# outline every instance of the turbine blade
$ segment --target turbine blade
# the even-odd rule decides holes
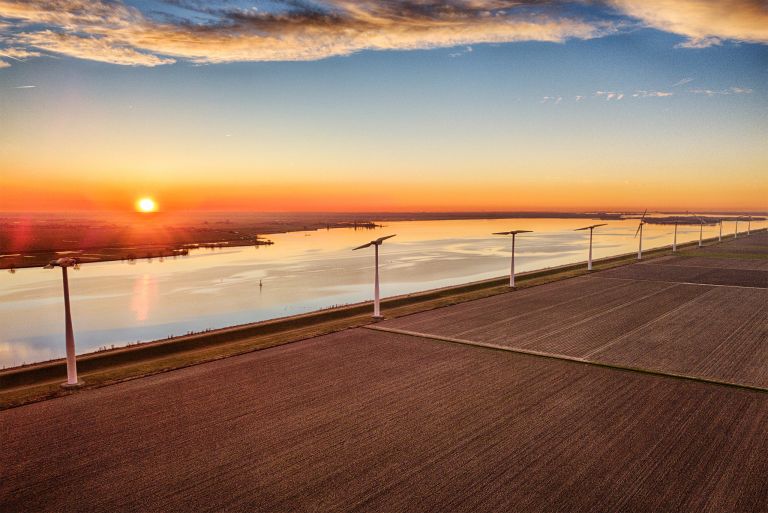
[[[592,229],[603,226],[604,226],[608,225],[604,223],[602,224],[598,224],[592,225],[585,227],[576,229],[575,231],[585,230],[590,229]]]
[[[374,244],[371,242],[368,243],[352,249],[354,250],[352,251],[362,249],[369,247]]]
[[[512,233],[513,232],[495,232],[492,234],[497,235],[508,235]]]
[[[646,208],[641,218],[641,222],[643,221],[646,216],[647,212],[647,210]]]
[[[374,241],[371,243],[380,244],[384,241],[397,235],[395,234],[391,235],[385,236],[379,238]]]
[[[638,227],[634,236],[635,239],[638,235],[643,224],[642,221],[638,226]]]

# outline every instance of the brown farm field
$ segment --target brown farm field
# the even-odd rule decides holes
[[[768,270],[732,268],[747,260],[698,257],[664,257],[653,261],[620,267],[507,295],[496,296],[391,320],[379,324],[382,328],[436,338],[443,338],[578,359],[588,361],[768,388]],[[680,266],[677,261],[698,258],[704,266]],[[751,236],[757,241],[766,239],[764,234]]]
[[[3,412],[0,427],[4,448],[0,461],[5,472],[0,488],[3,511],[137,511],[456,511],[765,511],[768,505],[764,476],[768,470],[768,401],[764,393],[702,384],[361,329],[357,329]]]
[[[759,284],[767,271],[739,265],[761,259],[758,253],[736,253],[726,241],[712,254],[701,249],[658,261],[625,266],[419,312],[335,333],[0,411],[0,511],[407,511],[645,512],[649,511],[768,512],[768,341],[768,288]],[[765,233],[750,236],[750,247],[761,247],[768,239]],[[700,265],[679,265],[681,261],[695,258]]]
[[[719,258],[716,256],[676,256],[664,257],[650,261],[649,264],[663,264],[667,266],[677,266],[692,267],[711,268],[734,269],[761,270],[768,270],[768,254],[763,258]]]

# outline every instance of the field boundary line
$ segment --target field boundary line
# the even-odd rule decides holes
[[[683,282],[664,280],[657,280],[642,278],[626,278],[603,276],[595,276],[603,279],[614,280],[627,280],[651,282],[666,283],[686,285],[704,286],[711,287],[739,288],[744,289],[749,289],[766,290],[768,287],[734,285],[730,285],[707,283]]]
[[[719,386],[734,388],[763,393],[768,393],[768,388],[685,374],[656,370],[645,368],[602,362],[559,354],[512,347],[496,344],[473,341],[392,328],[374,325],[366,325],[361,328],[370,330],[403,335],[427,339],[495,350],[536,357],[576,363],[609,369],[695,382]]]
[[[738,271],[745,270],[749,271],[768,272],[768,270],[762,269],[755,269],[732,267],[724,267],[697,265],[681,265],[669,263],[662,262],[654,263],[649,262],[649,263],[641,265],[650,265],[659,266],[680,268],[703,269],[730,270],[734,270]],[[694,257],[680,257],[683,258],[703,258],[699,256]],[[742,261],[748,261],[746,260],[739,260]],[[735,260],[734,258],[729,260]]]

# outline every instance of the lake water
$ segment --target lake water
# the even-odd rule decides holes
[[[600,221],[580,219],[497,219],[493,220],[390,222],[375,230],[340,229],[271,235],[273,246],[194,250],[189,256],[150,261],[90,263],[69,274],[77,353],[81,354],[106,346],[115,346],[312,311],[322,308],[368,300],[372,297],[373,249],[351,252],[351,248],[383,235],[398,234],[381,247],[381,290],[384,297],[500,276],[508,272],[510,239],[490,233],[524,228],[536,232],[517,236],[516,269],[520,272],[587,260],[588,231],[574,232],[575,228],[599,222],[607,222],[607,226],[596,229],[593,248],[595,258],[637,251],[636,221]],[[64,357],[64,318],[60,270],[27,269],[0,273],[0,366],[6,367]],[[673,226],[645,225],[644,248],[671,245]],[[678,242],[698,240],[699,227],[679,226]],[[718,235],[718,226],[704,226],[704,238]],[[723,234],[733,237],[734,224],[724,222]],[[753,223],[755,229],[766,223]]]

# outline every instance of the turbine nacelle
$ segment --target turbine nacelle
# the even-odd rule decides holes
[[[516,235],[522,233],[532,233],[532,231],[530,230],[512,230],[514,231],[500,232],[495,232],[492,234],[497,235]]]
[[[48,269],[52,269],[55,267],[60,267],[64,268],[67,267],[71,267],[77,270],[80,268],[80,263],[79,259],[71,257],[64,257],[54,260],[52,260],[46,265],[42,268]]]
[[[598,227],[604,226],[608,225],[604,223],[602,224],[597,224],[585,227],[580,228],[573,230],[575,231],[592,230]]]
[[[373,246],[378,246],[382,244],[384,240],[386,240],[395,236],[396,236],[396,234],[392,234],[394,235],[384,236],[371,241],[368,243],[355,248],[353,248],[353,250],[357,250],[362,249]]]

